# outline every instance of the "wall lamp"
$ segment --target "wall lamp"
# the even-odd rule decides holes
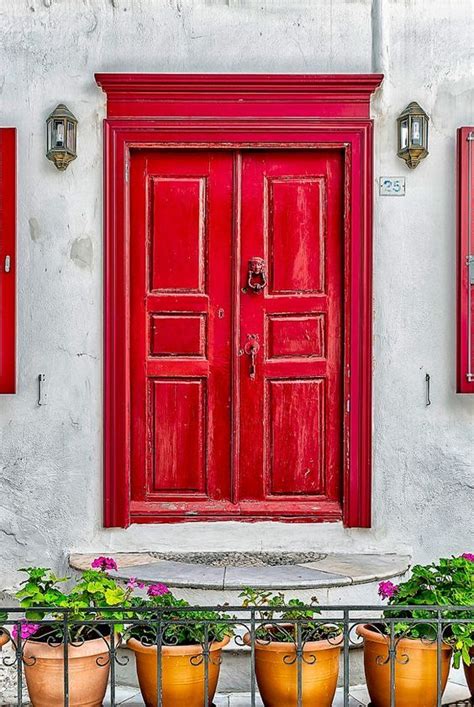
[[[400,115],[397,119],[398,137],[398,156],[405,161],[410,169],[416,168],[422,159],[428,155],[428,125],[429,117],[417,102],[411,102]]]
[[[59,104],[47,119],[47,150],[46,154],[47,158],[53,162],[58,170],[64,171],[72,160],[76,159],[77,153],[77,127],[78,121],[69,109],[63,104]]]

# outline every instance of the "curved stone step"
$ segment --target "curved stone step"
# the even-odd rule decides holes
[[[118,565],[118,577],[126,581],[132,577],[148,584],[162,581],[177,595],[194,603],[206,605],[227,603],[240,604],[239,594],[246,586],[283,592],[287,596],[294,596],[308,601],[315,595],[321,604],[351,604],[374,603],[378,601],[377,591],[379,581],[390,578],[400,580],[406,572],[410,563],[410,556],[393,554],[360,554],[338,553],[328,554],[306,553],[201,553],[173,555],[169,553],[119,553],[114,555]],[[70,558],[70,565],[77,570],[85,570],[97,554],[72,554]],[[237,562],[232,562],[233,555],[239,558]],[[309,555],[311,561],[305,561]],[[224,561],[219,562],[220,555]]]

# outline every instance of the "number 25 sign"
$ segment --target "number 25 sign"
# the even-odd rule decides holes
[[[379,177],[379,194],[382,196],[405,196],[405,177]]]

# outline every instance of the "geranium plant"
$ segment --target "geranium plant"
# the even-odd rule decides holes
[[[108,571],[117,571],[117,566],[113,558],[99,557],[92,562],[91,569],[84,571],[81,577],[68,589],[66,585],[70,578],[56,576],[50,569],[39,567],[30,567],[21,569],[27,576],[16,595],[25,611],[26,620],[20,623],[20,639],[44,640],[51,639],[62,640],[64,615],[68,618],[69,639],[73,642],[86,640],[110,633],[111,621],[115,631],[121,631],[125,620],[132,615],[124,609],[131,606],[131,595],[134,588],[130,586],[121,587]],[[45,619],[52,620],[51,624],[39,625],[35,622]],[[11,633],[14,640],[18,635],[18,628],[14,626]],[[56,609],[68,609],[67,615]]]
[[[186,600],[175,597],[166,585],[161,583],[148,585],[146,598],[135,596],[131,599],[132,606],[148,609],[157,609],[157,611],[143,611],[143,621],[130,627],[127,632],[129,638],[136,638],[145,646],[156,646],[158,625],[161,625],[162,645],[178,646],[204,644],[207,638],[208,643],[220,642],[227,636],[231,636],[233,632],[232,617],[219,611],[191,609],[180,613],[179,608],[191,606]]]
[[[252,606],[261,607],[258,612],[258,616],[260,624],[256,629],[255,633],[258,640],[266,642],[285,642],[294,643],[297,637],[297,622],[301,627],[301,638],[302,642],[333,639],[339,636],[342,630],[335,624],[328,624],[315,620],[321,613],[317,605],[316,597],[311,598],[311,603],[308,607],[300,600],[295,598],[285,601],[284,593],[273,593],[269,591],[256,590],[252,588],[246,588],[239,596],[243,599],[242,603],[244,607]],[[286,609],[280,609],[284,604]]]
[[[443,625],[443,641],[453,646],[453,661],[455,667],[459,667],[462,659],[468,666],[471,662],[470,651],[474,646],[474,554],[466,553],[461,556],[447,559],[440,559],[437,563],[413,566],[411,579],[397,585],[389,581],[381,582],[379,586],[379,594],[392,607],[407,605],[412,606],[420,605],[445,607],[454,606],[465,606],[470,608],[465,611],[452,612],[447,609],[440,612],[441,619],[468,619],[469,623],[447,623]],[[437,624],[431,621],[434,616],[433,611],[422,609],[407,610],[403,608],[386,610],[384,616],[401,620],[394,624],[394,635],[433,641],[437,640]],[[406,622],[406,618],[417,619],[417,622]],[[383,629],[388,632],[389,628],[386,624]]]

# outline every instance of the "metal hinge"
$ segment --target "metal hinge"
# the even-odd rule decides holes
[[[130,164],[128,160],[125,164],[125,180],[127,184],[129,182]]]
[[[467,263],[468,271],[468,277],[469,283],[470,285],[474,285],[474,255],[468,255],[466,259]]]
[[[5,257],[4,268],[5,273],[9,273],[11,269],[11,259],[10,255],[8,255]]]
[[[471,132],[467,135],[466,140],[469,141],[474,141],[474,132]]]

